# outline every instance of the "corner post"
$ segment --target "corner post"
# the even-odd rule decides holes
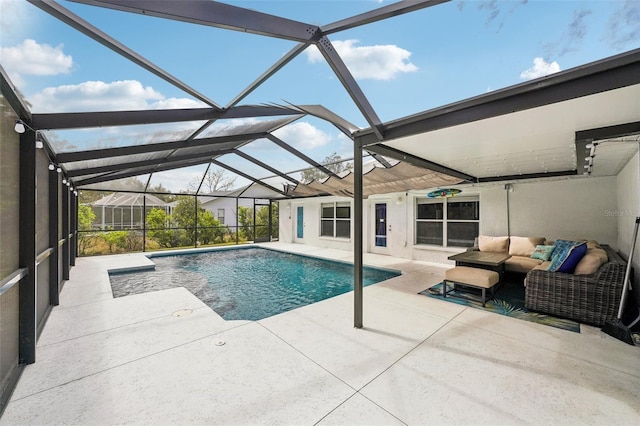
[[[354,228],[353,232],[354,246],[354,328],[363,328],[363,200],[362,147],[360,142],[357,138],[354,142],[354,167],[353,171],[354,177],[354,186],[353,190],[354,198]]]

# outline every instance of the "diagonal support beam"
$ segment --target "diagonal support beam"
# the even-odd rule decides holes
[[[380,144],[366,147],[367,151],[373,152],[420,167],[440,173],[459,178],[466,181],[472,182],[476,182],[479,180],[475,177],[433,162],[424,159],[402,151]]]
[[[273,142],[287,151],[313,166],[329,176],[338,177],[335,173],[328,169],[324,166],[292,147],[288,144],[283,141],[272,134],[267,134],[266,137]]]
[[[326,35],[354,28],[360,26],[401,15],[450,1],[451,0],[409,0],[407,1],[401,1],[367,12],[342,20],[320,27],[325,36]]]
[[[327,62],[334,72],[371,127],[379,141],[383,141],[383,126],[375,111],[337,52],[327,37],[322,37],[317,46]]]
[[[390,163],[381,155],[374,152],[369,152],[369,153],[372,157],[386,168],[388,168],[392,167]]]
[[[216,160],[211,160],[211,163],[228,170],[242,177],[267,188],[283,195],[286,195],[284,191],[276,188],[257,179],[243,172],[221,162]]]
[[[8,102],[11,107],[16,113],[18,117],[26,122],[31,127],[33,127],[32,120],[32,115],[28,106],[21,97],[17,95],[18,91],[13,84],[1,64],[0,65],[0,92],[2,95]]]
[[[141,170],[130,171],[126,172],[122,171],[120,172],[106,173],[100,176],[96,176],[84,179],[73,179],[73,185],[76,187],[110,181],[152,173],[194,166],[209,163],[210,161],[210,157],[205,158],[179,164],[165,164],[161,166],[153,166],[153,168]]]
[[[119,42],[62,6],[54,1],[36,0],[28,0],[30,3],[82,33],[157,76],[201,101],[220,111],[222,108],[213,101],[170,74]]]
[[[203,147],[209,145],[218,145],[233,142],[237,142],[242,143],[265,137],[266,133],[253,133],[251,134],[245,134],[178,141],[119,147],[89,150],[85,151],[60,153],[56,155],[55,160],[59,163],[65,163],[79,161],[108,158],[145,153],[173,150],[182,148],[199,147]]]
[[[234,106],[256,89],[263,83],[286,65],[306,49],[309,45],[309,43],[299,43],[260,76],[246,88],[235,97],[227,106],[227,108]]]
[[[296,184],[299,184],[300,182],[294,178],[287,175],[287,174],[283,173],[278,170],[259,160],[241,151],[236,149],[237,150],[233,150],[233,153],[261,167],[269,171],[274,174],[279,176],[287,180]]]
[[[138,168],[148,166],[156,166],[198,159],[205,160],[209,160],[213,156],[220,156],[226,154],[236,152],[232,148],[218,151],[203,153],[199,153],[179,156],[175,156],[145,160],[120,163],[115,165],[108,165],[85,168],[67,171],[66,175],[71,178],[81,176],[125,170],[133,168]]]
[[[168,19],[267,36],[302,42],[312,41],[318,38],[319,27],[301,22],[275,16],[253,10],[230,5],[214,1],[177,1],[155,0],[71,0],[79,3]]]
[[[253,105],[240,106],[221,111],[211,108],[202,108],[122,111],[60,113],[32,114],[33,127],[38,130],[70,129],[130,125],[136,125],[193,121],[202,121],[216,119],[225,119],[267,117],[290,115],[295,116],[303,116],[300,110],[278,106]]]

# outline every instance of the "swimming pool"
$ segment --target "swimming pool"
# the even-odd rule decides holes
[[[109,275],[114,297],[182,286],[186,288],[226,320],[258,320],[345,293],[353,289],[353,264],[315,258],[256,247],[243,247],[188,254],[164,255],[151,258],[157,267],[153,271],[118,273]],[[363,270],[363,286],[370,285],[400,275],[397,271],[366,267]]]

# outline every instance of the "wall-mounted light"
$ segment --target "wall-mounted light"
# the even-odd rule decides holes
[[[15,124],[14,129],[15,132],[21,134],[23,134],[26,130],[25,126],[22,120],[18,119]]]
[[[35,132],[35,147],[38,149],[42,149],[44,146],[44,144],[42,140],[42,136],[40,132],[37,129]]]
[[[35,147],[38,149],[42,149],[44,146],[44,144],[40,137],[40,131],[35,129],[24,123],[21,119],[17,119],[14,128],[15,133],[24,134],[27,128],[35,132]]]
[[[592,142],[585,145],[585,148],[587,152],[587,156],[584,159],[585,162],[583,175],[590,175],[592,172],[594,163],[593,160],[596,154],[596,148],[598,144],[597,142]]]

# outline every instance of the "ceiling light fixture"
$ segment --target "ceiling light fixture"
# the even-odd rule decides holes
[[[48,167],[48,168],[50,171],[54,171],[55,169],[55,165],[51,162]]]

